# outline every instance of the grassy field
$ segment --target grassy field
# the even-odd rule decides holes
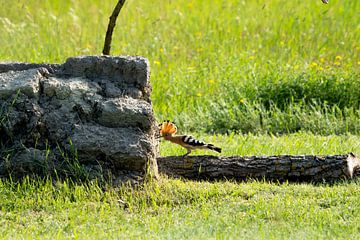
[[[193,135],[208,142],[213,143],[214,145],[222,147],[223,151],[219,154],[205,150],[196,150],[195,154],[201,155],[210,153],[216,155],[227,156],[238,155],[243,156],[258,155],[285,155],[289,154],[296,155],[304,155],[308,154],[317,155],[346,154],[352,152],[359,153],[360,145],[360,136],[356,135],[343,135],[339,136],[335,135],[325,136],[314,135],[309,133],[299,133],[281,136],[267,135],[254,135],[250,134],[246,135],[237,135],[233,134],[227,135],[204,135],[195,133]],[[164,156],[171,155],[182,155],[186,153],[185,149],[176,145],[162,140],[160,148],[160,155]]]
[[[95,182],[84,184],[74,184],[68,181],[54,183],[50,180],[37,181],[26,179],[21,183],[0,180],[0,238],[5,239],[117,239],[121,238],[134,239],[304,239],[356,239],[360,237],[359,223],[360,219],[360,181],[339,182],[334,185],[326,184],[314,184],[269,183],[265,181],[235,182],[230,181],[208,182],[198,182],[177,180],[164,177],[158,182],[150,182],[143,187],[133,188],[128,186],[118,187],[100,185]],[[257,136],[205,137],[220,144],[224,141],[238,147],[225,151],[224,155],[230,155],[247,153],[280,154],[290,153],[295,154],[313,153],[318,154],[344,153],[358,149],[360,140],[359,136],[330,136],[324,137],[307,134],[298,134],[279,137]],[[181,149],[165,145],[161,146],[163,155],[182,154]]]
[[[359,1],[333,1],[326,6],[319,1],[275,0],[270,2],[206,0],[190,1],[130,1],[124,7],[115,30],[112,51],[114,55],[141,55],[147,57],[151,64],[153,92],[152,99],[158,120],[172,119],[182,128],[192,131],[205,131],[211,133],[224,133],[228,131],[271,133],[287,133],[302,130],[322,134],[342,134],[348,132],[356,134],[360,133],[360,70],[360,39],[358,15],[360,5]],[[68,0],[30,1],[0,1],[3,6],[0,10],[0,59],[36,62],[63,62],[67,57],[101,53],[106,26],[115,1],[72,1]]]
[[[138,190],[128,188],[114,189],[104,192],[95,185],[71,187],[65,183],[54,186],[51,182],[35,182],[28,181],[20,185],[4,182],[0,183],[1,190],[0,235],[2,239],[143,239],[340,239],[358,239],[360,235],[359,223],[360,219],[359,191],[359,182],[347,183],[339,183],[334,186],[322,185],[316,186],[305,184],[283,184],[279,185],[253,181],[248,183],[220,182],[211,183],[205,182],[185,182],[177,180],[165,179],[156,184],[149,184]],[[129,205],[123,206],[118,200],[125,201]]]
[[[149,59],[151,66],[152,99],[157,120],[170,119],[176,122],[181,133],[189,133],[222,147],[225,155],[325,154],[360,153],[360,25],[359,20],[360,2],[351,0],[331,0],[326,6],[319,1],[287,0],[260,1],[256,0],[139,1],[128,0],[120,16],[113,36],[112,55],[142,55]],[[230,181],[214,182],[191,182],[164,178],[160,181],[134,189],[128,186],[105,188],[96,183],[74,184],[67,181],[54,184],[51,180],[25,180],[21,183],[15,183],[10,180],[0,181],[0,238],[5,239],[88,239],[92,238],[215,239],[354,239],[360,238],[360,185],[359,180],[330,184],[280,184],[257,181],[238,183]],[[100,55],[108,19],[116,1],[52,0],[0,0],[0,61],[63,62],[68,57],[80,55]],[[184,150],[164,142],[161,146],[161,155],[182,155]],[[197,151],[202,155],[209,152]]]
[[[334,184],[317,184],[271,183],[264,181],[234,182],[233,181],[199,182],[170,179],[164,176],[160,181],[149,182],[143,186],[135,188],[128,186],[117,187],[91,182],[75,184],[69,181],[35,180],[24,179],[20,184],[9,180],[0,181],[0,238],[5,239],[117,239],[121,238],[134,239],[306,239],[356,239],[360,237],[359,223],[360,219],[360,180],[338,182]],[[319,136],[303,133],[280,136],[259,135],[202,136],[207,140],[222,146],[231,145],[224,151],[223,155],[248,154],[336,154],[359,150],[360,136]],[[178,147],[164,143],[160,146],[162,155],[179,155],[185,153]]]

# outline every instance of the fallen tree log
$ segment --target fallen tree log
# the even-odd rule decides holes
[[[183,158],[180,156],[158,157],[157,160],[159,172],[172,177],[180,177],[188,179],[197,180],[204,179],[208,180],[227,179],[243,180],[250,179],[262,179],[280,181],[311,182],[331,181],[352,178],[356,175],[360,175],[360,159],[352,153],[344,155],[320,156],[309,155],[289,156],[291,155],[271,156],[260,156],[242,157],[238,156],[228,157],[206,156],[190,156]]]

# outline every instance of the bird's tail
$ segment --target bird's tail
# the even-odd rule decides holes
[[[222,149],[213,145],[214,144],[207,144],[207,148],[211,150],[215,151],[219,153],[221,153],[221,151]]]

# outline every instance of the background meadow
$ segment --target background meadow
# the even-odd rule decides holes
[[[151,66],[152,100],[157,121],[168,119],[175,121],[181,133],[189,133],[220,146],[224,149],[223,155],[328,154],[360,153],[360,2],[351,0],[331,0],[326,6],[319,0],[274,0],[270,1],[250,0],[168,0],[140,1],[128,0],[118,18],[112,42],[112,55],[140,55],[148,58]],[[360,237],[359,219],[360,213],[360,186],[358,180],[333,184],[281,184],[258,181],[239,183],[229,181],[213,182],[192,182],[164,178],[160,181],[137,188],[102,186],[95,182],[79,184],[65,181],[54,184],[51,179],[39,180],[24,179],[20,184],[9,180],[0,180],[0,238],[47,238],[54,239],[119,238],[224,239],[330,239],[355,239]],[[101,55],[108,19],[117,1],[53,0],[0,0],[0,61],[43,62],[60,63],[73,55]],[[185,150],[165,142],[161,142],[161,155],[184,155]],[[199,150],[196,154],[210,154]]]
[[[245,133],[290,133],[302,130],[320,134],[343,134],[347,132],[358,134],[360,130],[359,110],[360,92],[360,39],[358,15],[360,8],[358,1],[333,1],[326,6],[319,1],[295,0],[291,1],[275,0],[270,2],[256,1],[205,1],[129,1],[125,5],[121,13],[113,36],[112,55],[140,55],[148,58],[151,66],[152,99],[157,120],[171,119],[175,121],[181,129],[192,132],[196,131],[212,133],[240,132]],[[33,62],[62,62],[70,56],[101,54],[108,20],[116,1],[33,1],[1,1],[0,18],[0,59]]]

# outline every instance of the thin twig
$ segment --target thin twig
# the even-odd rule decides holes
[[[106,55],[110,55],[110,51],[112,38],[113,31],[116,24],[116,21],[121,9],[123,6],[126,0],[119,0],[115,8],[114,9],[112,14],[109,19],[109,22],[105,38],[104,46],[103,50],[103,54]]]

